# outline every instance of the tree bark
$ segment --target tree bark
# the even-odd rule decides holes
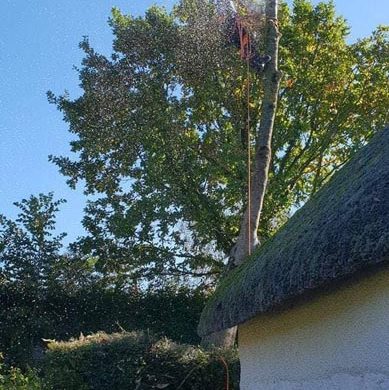
[[[250,194],[251,200],[250,205],[247,206],[241,221],[241,226],[239,235],[235,245],[231,251],[231,258],[230,267],[236,267],[243,263],[248,255],[259,245],[258,233],[259,223],[268,180],[268,176],[271,159],[271,145],[275,116],[277,107],[279,86],[281,77],[278,67],[278,51],[280,34],[278,28],[278,0],[266,0],[266,21],[265,54],[271,56],[272,60],[266,65],[263,76],[264,78],[264,94],[261,114],[260,125],[256,136],[255,157],[253,162]]]
[[[232,328],[228,329],[210,334],[210,335],[203,336],[201,341],[201,345],[206,348],[216,347],[221,348],[229,348],[234,346],[236,338],[237,332],[237,326]]]
[[[271,159],[271,143],[278,98],[278,94],[281,75],[278,69],[278,51],[280,34],[278,28],[278,0],[266,0],[266,11],[265,54],[270,55],[272,59],[266,66],[263,73],[264,83],[264,94],[261,113],[260,125],[256,136],[255,153],[255,157],[253,162],[250,194],[251,198],[250,207],[249,202],[242,218],[240,232],[236,243],[232,249],[230,255],[231,259],[226,272],[227,273],[233,268],[243,263],[247,257],[259,244],[258,235],[257,235],[262,208],[268,180],[268,175]],[[229,347],[234,345],[237,332],[237,326],[229,329],[206,336],[202,340],[202,345],[206,346]]]

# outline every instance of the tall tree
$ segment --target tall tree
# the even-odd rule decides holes
[[[79,73],[83,94],[77,99],[49,94],[50,99],[63,113],[74,139],[70,144],[76,158],[51,157],[74,188],[79,181],[85,182],[85,193],[95,195],[96,200],[89,203],[84,223],[90,234],[78,244],[100,258],[97,266],[111,273],[123,273],[129,281],[159,277],[197,278],[207,284],[220,274],[233,245],[245,242],[242,216],[247,208],[247,164],[245,143],[241,135],[245,133],[247,111],[245,90],[247,71],[236,50],[226,44],[226,38],[214,2],[206,0],[182,0],[171,14],[153,6],[143,17],[135,18],[113,11],[111,24],[115,38],[112,57],[108,58],[94,51],[86,39],[80,44],[86,55]],[[296,208],[304,202],[378,129],[388,122],[387,61],[388,45],[387,28],[380,28],[370,37],[354,44],[346,44],[348,28],[343,18],[336,16],[333,3],[321,3],[314,7],[308,0],[295,0],[292,12],[286,5],[281,5],[278,25],[282,33],[279,66],[284,75],[279,90],[272,145],[269,144],[275,106],[270,109],[264,101],[274,102],[277,83],[270,75],[279,76],[274,60],[262,76],[251,71],[251,114],[250,129],[253,160],[260,165],[253,189],[259,197],[253,204],[252,244],[257,233],[263,241],[273,234]],[[277,24],[268,24],[268,32],[276,39]],[[266,197],[263,203],[267,169],[269,169]],[[263,113],[269,111],[268,120],[260,121]],[[246,252],[238,250],[240,261]],[[275,48],[261,46],[264,52]],[[273,157],[269,165],[270,150]]]
[[[67,233],[55,234],[57,214],[61,205],[66,201],[62,199],[55,200],[53,193],[34,195],[13,204],[20,209],[15,219],[8,218],[0,214],[0,286],[13,287],[21,293],[25,293],[30,296],[34,294],[58,293],[59,289],[71,294],[83,288],[94,286],[101,287],[119,285],[118,281],[114,282],[105,276],[95,267],[96,259],[90,256],[85,256],[85,252],[80,249],[77,243],[72,244],[66,249],[62,243]]]
[[[263,94],[261,111],[258,119],[259,123],[254,135],[255,143],[255,153],[254,166],[249,168],[249,176],[253,172],[253,178],[251,186],[251,177],[249,188],[249,199],[242,220],[239,235],[232,251],[232,264],[236,266],[240,265],[252,252],[259,244],[258,234],[260,218],[267,186],[272,152],[272,137],[275,118],[278,100],[279,87],[281,78],[281,74],[278,70],[278,61],[279,41],[280,35],[278,25],[278,0],[266,0],[265,14],[266,28],[264,42],[264,47],[265,53],[271,57],[270,63],[265,67],[263,77]]]
[[[62,247],[62,241],[66,234],[54,235],[56,213],[64,200],[54,200],[53,193],[30,197],[19,202],[14,202],[20,211],[15,221],[0,215],[0,271],[2,275],[3,283],[17,283],[20,287],[25,286],[25,290],[47,288],[50,282],[53,269],[62,257],[59,252]]]
[[[258,233],[261,213],[268,181],[272,150],[272,137],[277,105],[281,74],[278,70],[278,57],[280,33],[278,27],[278,0],[266,0],[265,13],[265,24],[264,45],[265,53],[271,57],[270,63],[265,67],[263,77],[263,95],[261,106],[260,115],[258,119],[259,123],[254,133],[255,145],[255,154],[253,167],[251,167],[251,158],[248,159],[248,200],[241,221],[239,235],[230,254],[230,262],[228,270],[243,263],[259,244]],[[202,341],[204,345],[208,344],[226,347],[233,345],[236,337],[237,327],[229,329],[204,337]],[[249,127],[248,142],[251,143],[251,132]],[[250,121],[250,112],[247,120],[248,126]],[[250,96],[248,95],[248,105],[250,105]],[[249,87],[246,94],[249,94]]]

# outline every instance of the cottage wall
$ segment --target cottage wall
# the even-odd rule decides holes
[[[389,270],[385,270],[331,292],[327,292],[309,301],[281,313],[257,317],[239,326],[239,349],[241,365],[241,390],[322,390],[389,389]]]

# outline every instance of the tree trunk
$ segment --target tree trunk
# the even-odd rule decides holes
[[[213,333],[209,335],[202,337],[201,344],[203,347],[208,348],[212,347],[227,348],[234,346],[236,338],[237,332],[237,326],[232,328],[228,329],[218,332]]]
[[[251,180],[250,200],[242,217],[240,233],[236,243],[231,251],[231,257],[227,272],[233,268],[243,263],[248,255],[259,245],[258,235],[257,235],[262,208],[268,179],[268,175],[271,159],[271,143],[275,116],[277,105],[279,85],[281,77],[278,67],[278,50],[280,34],[278,28],[278,0],[266,0],[266,19],[265,54],[271,56],[271,61],[266,65],[263,76],[264,78],[264,94],[261,115],[259,130],[256,136],[255,155],[252,170],[253,174]],[[233,345],[235,341],[237,330],[237,326],[229,329],[206,336],[202,341],[203,345],[208,346],[212,345],[220,347],[228,347]]]
[[[268,180],[268,175],[271,159],[271,146],[272,136],[277,105],[279,85],[281,77],[278,67],[278,54],[279,38],[278,21],[277,17],[278,11],[278,0],[266,0],[266,23],[265,54],[270,55],[272,59],[266,66],[264,72],[264,93],[259,130],[256,137],[255,154],[252,170],[251,187],[250,196],[251,200],[246,209],[242,218],[240,232],[238,239],[231,252],[231,261],[230,266],[235,267],[243,263],[246,257],[259,245],[258,232],[260,217],[261,213]]]

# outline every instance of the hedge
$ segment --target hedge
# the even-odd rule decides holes
[[[65,342],[52,342],[48,345],[49,349],[43,361],[42,372],[48,388],[66,390],[103,390],[107,389],[128,390],[156,389],[209,390],[239,389],[239,361],[235,350],[224,350],[216,349],[208,351],[196,346],[175,343],[165,338],[158,340],[144,332],[125,332],[110,334],[100,332],[93,335]]]
[[[11,288],[0,288],[0,300],[2,308],[0,312],[0,351],[4,353],[8,363],[22,367],[34,364],[35,358],[40,356],[40,351],[43,346],[42,339],[67,340],[72,337],[77,337],[82,332],[86,334],[102,331],[109,333],[116,332],[123,328],[128,331],[143,330],[148,330],[159,337],[166,337],[180,343],[198,344],[199,340],[196,330],[197,324],[206,299],[203,293],[182,288],[178,289],[168,289],[151,292],[143,292],[138,294],[94,288],[80,290],[73,293],[60,290],[43,292],[31,291],[26,292],[16,285]]]

